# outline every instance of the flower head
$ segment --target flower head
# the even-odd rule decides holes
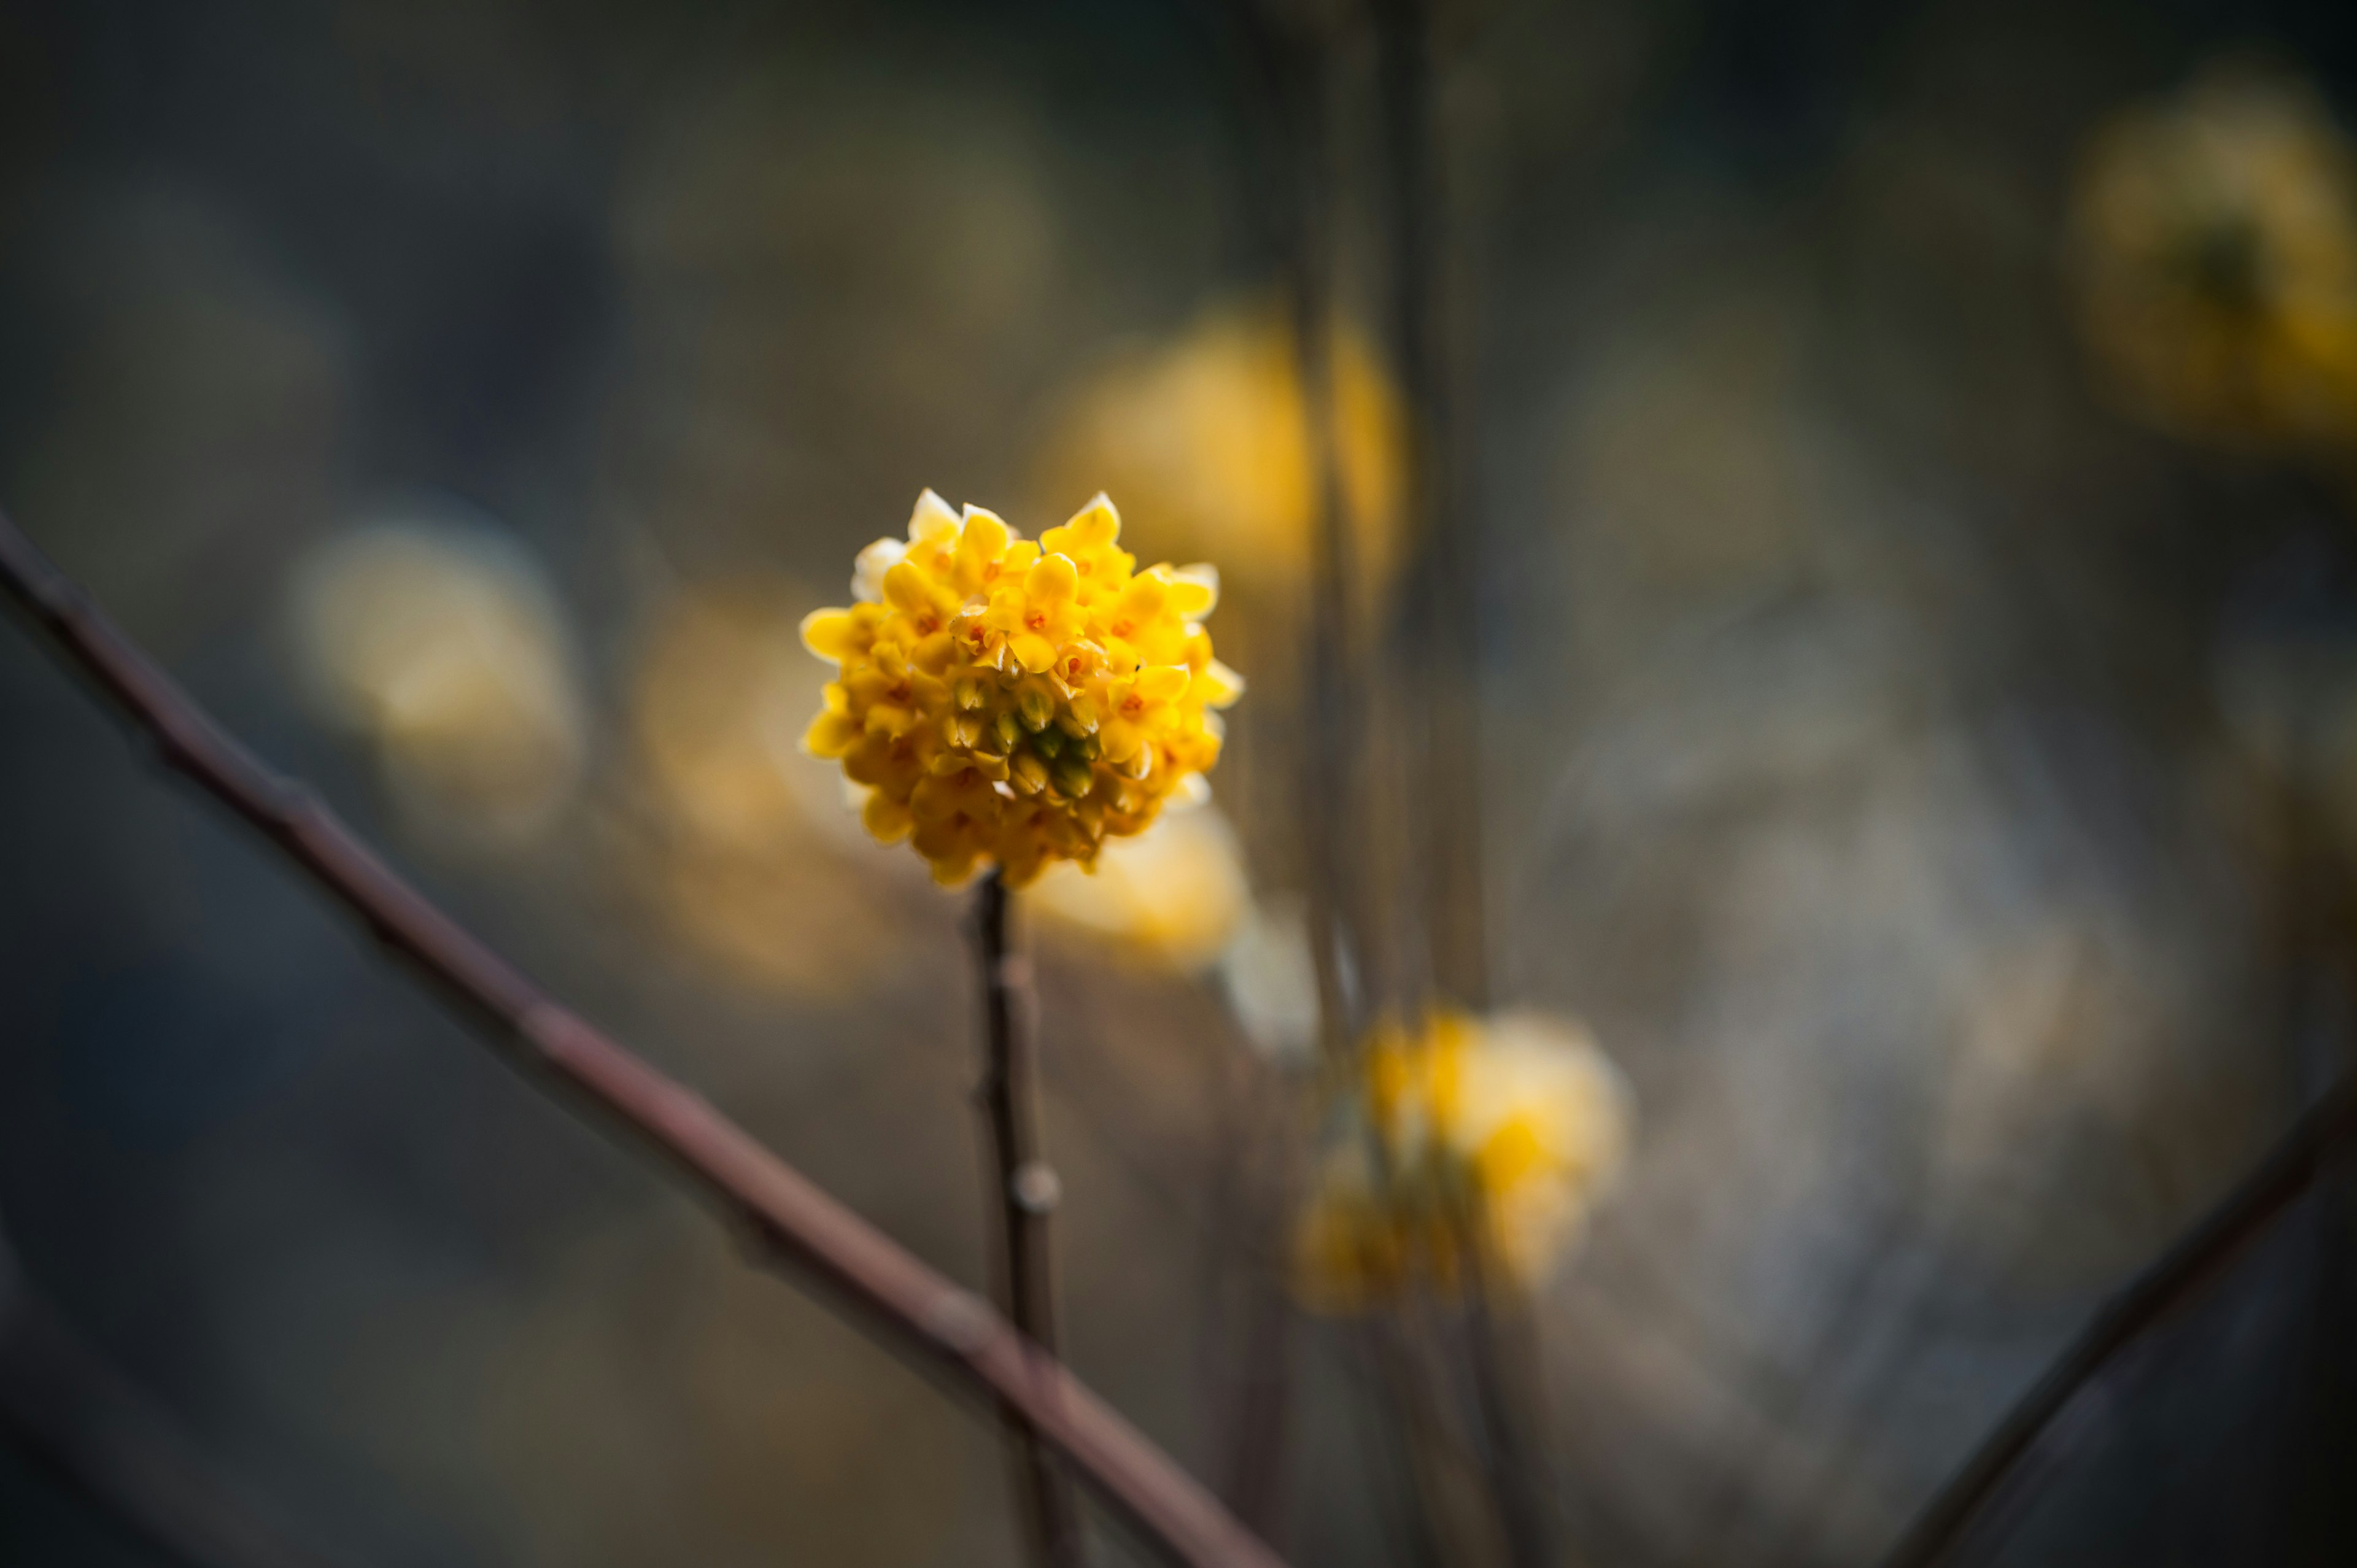
[[[910,840],[943,884],[956,884],[987,863],[1021,886],[1060,860],[1092,865],[1104,840],[1142,832],[1174,796],[1194,794],[1219,755],[1222,709],[1243,693],[1242,679],[1217,660],[1201,621],[1217,603],[1217,575],[1209,566],[1135,568],[1135,557],[1118,548],[1119,515],[1102,494],[1067,522],[1030,542],[994,514],[972,506],[957,513],[929,489],[918,500],[905,541],[880,540],[860,553],[852,607],[815,611],[802,625],[805,646],[840,668],[803,742],[816,756],[841,760],[846,778],[866,790],[862,818],[879,841]]]
[[[2209,76],[2174,102],[2117,118],[2091,141],[2076,192],[2076,249],[2089,342],[2120,392],[2153,422],[2179,433],[2244,445],[2345,443],[2357,436],[2357,154],[2319,100],[2297,84],[2242,72]]]
[[[1323,1162],[1295,1240],[1303,1293],[1314,1306],[1354,1310],[1415,1283],[1453,1292],[1475,1258],[1516,1287],[1535,1285],[1583,1230],[1587,1213],[1619,1173],[1629,1138],[1630,1100],[1620,1075],[1581,1028],[1528,1014],[1478,1019],[1456,1012],[1436,1012],[1414,1034],[1393,1023],[1378,1029],[1361,1054],[1350,1130]]]

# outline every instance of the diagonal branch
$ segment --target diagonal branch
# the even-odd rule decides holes
[[[887,1346],[946,1373],[1014,1414],[1063,1456],[1084,1484],[1175,1563],[1278,1568],[1278,1558],[1229,1515],[1209,1493],[1052,1359],[1021,1338],[987,1304],[935,1273],[837,1202],[689,1090],[663,1075],[559,1004],[407,884],[348,830],[309,790],[275,774],[230,737],[0,514],[0,593],[35,620],[66,663],[95,683],[135,728],[157,746],[162,761],[253,827],[320,888],[487,1027],[501,1053],[536,1082],[582,1100],[653,1154],[683,1185],[848,1301]]]
[[[2082,1423],[2068,1422],[2074,1406],[2098,1395],[2106,1372],[2147,1333],[2189,1305],[2322,1176],[2331,1160],[2357,1136],[2357,1080],[2343,1080],[2306,1113],[2228,1197],[2111,1300],[1918,1517],[1880,1568],[1928,1568],[1950,1561],[1969,1538],[2018,1516]]]

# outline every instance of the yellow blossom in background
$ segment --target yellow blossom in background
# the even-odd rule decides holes
[[[961,515],[929,489],[917,501],[905,540],[879,539],[859,556],[851,608],[813,611],[802,624],[804,645],[839,669],[803,738],[812,754],[841,762],[845,778],[865,791],[862,821],[882,843],[909,838],[942,884],[954,886],[985,864],[999,866],[1010,886],[1027,886],[1058,860],[1093,865],[1103,841],[1141,833],[1174,796],[1198,797],[1220,751],[1222,709],[1242,694],[1242,679],[1217,660],[1201,621],[1217,603],[1218,577],[1210,566],[1135,568],[1135,557],[1119,548],[1120,518],[1103,495],[1034,543],[991,512],[969,506]]]
[[[319,704],[329,717],[371,741],[393,800],[412,825],[432,835],[493,843],[519,843],[544,830],[576,789],[585,752],[585,717],[556,603],[537,568],[516,547],[489,530],[420,518],[369,525],[335,537],[302,564],[294,585],[294,618],[305,670]]]
[[[832,796],[837,789],[797,746],[820,681],[800,644],[796,596],[784,585],[740,582],[679,591],[660,607],[640,641],[630,689],[630,730],[652,820],[640,865],[643,887],[674,933],[736,979],[767,989],[807,995],[839,994],[866,980],[885,946],[882,916],[863,892],[865,882],[810,809],[813,785]]]
[[[1250,907],[1251,894],[1233,832],[1215,808],[1208,807],[1167,814],[1136,837],[1107,841],[1091,875],[1073,865],[1056,866],[1041,877],[1029,895],[1029,907],[1062,924],[1110,939],[1149,961],[1183,972],[1200,969],[1221,958]]]
[[[1302,584],[1313,557],[1317,482],[1293,335],[1278,313],[1223,307],[1209,311],[1174,342],[1120,360],[1092,377],[1072,393],[1042,456],[1042,484],[1051,493],[1073,493],[1084,484],[1100,484],[1129,499],[1145,546],[1174,556],[1218,559],[1234,587],[1245,596],[1286,596]],[[1399,397],[1362,334],[1339,321],[1333,333],[1332,389],[1338,478],[1355,537],[1362,587],[1384,585],[1396,564],[1404,475],[1404,418]]]
[[[2357,155],[2319,97],[2298,83],[2251,73],[2217,73],[2199,82],[2174,101],[2117,116],[2090,141],[2076,184],[2073,241],[2086,337],[2115,384],[2142,416],[2177,434],[2246,446],[2341,445],[2357,435]]]
[[[1630,1136],[1632,1106],[1623,1079],[1581,1026],[1528,1013],[1481,1018],[1439,1011],[1415,1034],[1394,1025],[1380,1028],[1362,1051],[1353,1101],[1356,1122],[1321,1164],[1295,1238],[1297,1275],[1305,1300],[1320,1310],[1356,1311],[1416,1284],[1448,1294],[1461,1287],[1469,1241],[1502,1282],[1521,1290],[1535,1286],[1582,1232],[1588,1214],[1621,1169]]]

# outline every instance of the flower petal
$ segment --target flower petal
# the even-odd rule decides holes
[[[913,814],[906,803],[892,799],[879,791],[870,795],[861,809],[862,823],[877,841],[888,844],[897,843],[908,836],[914,827]]]
[[[1168,597],[1168,581],[1159,573],[1150,573],[1133,579],[1123,594],[1120,608],[1123,614],[1137,623],[1149,622],[1163,613]]]
[[[800,629],[802,644],[815,656],[840,665],[856,650],[855,641],[856,623],[849,609],[823,608],[811,613],[801,621]]]
[[[1053,666],[1057,658],[1057,648],[1046,639],[1034,633],[1025,632],[1011,639],[1007,647],[1026,671],[1035,673],[1044,672]]]
[[[904,560],[891,566],[884,577],[884,595],[886,601],[895,608],[912,617],[927,613],[932,607],[931,585],[922,571],[913,564]]]
[[[856,599],[867,603],[880,603],[883,598],[883,583],[886,573],[903,559],[907,546],[902,541],[881,537],[863,549],[857,556],[852,587]]]
[[[802,740],[803,748],[811,755],[830,760],[842,757],[863,735],[863,725],[846,715],[831,712],[822,712],[808,727]]]
[[[1149,666],[1135,677],[1135,691],[1148,703],[1166,703],[1175,700],[1188,690],[1192,677],[1184,666]]]
[[[1222,708],[1233,704],[1245,692],[1245,682],[1238,672],[1214,658],[1203,670],[1196,673],[1189,693],[1209,707]]]
[[[1061,526],[1042,535],[1042,549],[1068,553],[1076,557],[1107,549],[1118,539],[1120,524],[1118,513],[1107,496],[1101,492]]]
[[[960,515],[929,487],[920,495],[912,511],[908,531],[908,539],[912,543],[934,542],[947,542],[954,539],[961,525]]]
[[[968,507],[958,547],[961,554],[971,554],[982,560],[995,561],[1004,553],[1012,538],[1012,531],[1000,517],[983,509]]]
[[[1169,607],[1185,620],[1199,620],[1210,615],[1218,603],[1220,582],[1216,567],[1207,563],[1170,569]]]
[[[1024,582],[1025,595],[1035,606],[1051,610],[1071,601],[1077,589],[1079,579],[1076,564],[1070,557],[1058,553],[1044,556],[1028,571]]]

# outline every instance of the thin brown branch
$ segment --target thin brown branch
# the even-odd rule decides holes
[[[1358,1033],[1375,961],[1363,869],[1365,698],[1355,614],[1359,570],[1348,497],[1342,484],[1334,416],[1333,174],[1329,134],[1330,68],[1318,27],[1245,4],[1240,8],[1273,106],[1279,181],[1275,227],[1283,238],[1284,272],[1313,503],[1311,563],[1305,620],[1306,709],[1297,760],[1309,925],[1318,991],[1321,1048],[1329,1061],[1342,1059]]]
[[[1447,1001],[1479,1011],[1489,1005],[1480,806],[1477,585],[1480,540],[1466,505],[1444,280],[1446,218],[1436,96],[1432,7],[1424,0],[1375,0],[1369,9],[1376,40],[1392,280],[1392,343],[1407,415],[1404,449],[1403,520],[1414,559],[1405,577],[1394,677],[1412,700],[1415,857],[1410,867],[1417,897],[1410,904],[1425,940],[1421,982]]]
[[[985,1066],[975,1093],[991,1155],[989,1176],[1002,1306],[1038,1354],[1053,1357],[1057,1346],[1049,1221],[1060,1194],[1059,1178],[1041,1155],[1033,1081],[1035,1045],[1028,1020],[1028,967],[1009,941],[1010,894],[996,867],[981,880],[974,921],[985,1017]],[[1036,1560],[1051,1568],[1074,1568],[1085,1556],[1079,1518],[1069,1486],[1019,1412],[1007,1414],[1020,1507]]]
[[[1025,1341],[1000,1316],[856,1217],[712,1107],[557,1004],[391,870],[307,790],[268,769],[221,729],[0,515],[0,591],[31,618],[68,664],[91,680],[176,770],[254,828],[317,886],[489,1028],[503,1055],[535,1080],[578,1096],[653,1153],[683,1185],[779,1254],[840,1294],[883,1342],[1016,1412],[1114,1509],[1173,1562],[1274,1566],[1278,1561],[1204,1489],[1054,1360]]]
[[[2101,1385],[2116,1362],[2147,1333],[2187,1306],[2312,1186],[2357,1134],[2357,1079],[2345,1079],[2307,1112],[2222,1202],[2111,1300],[1927,1507],[1883,1562],[1883,1568],[1927,1568],[1949,1561],[1966,1540],[2005,1529],[2060,1463],[2061,1451],[2084,1424],[2068,1419],[2074,1407],[2101,1396]]]
[[[1426,0],[1375,0],[1370,8],[1376,41],[1383,164],[1388,177],[1394,347],[1407,413],[1403,509],[1414,555],[1396,633],[1394,682],[1410,698],[1409,824],[1418,842],[1409,872],[1413,895],[1403,909],[1421,938],[1415,999],[1482,1010],[1490,1004],[1482,865],[1476,594],[1478,538],[1461,504],[1443,285],[1445,203],[1441,188],[1432,9]],[[1553,1562],[1552,1520],[1533,1432],[1544,1426],[1537,1380],[1510,1371],[1500,1307],[1488,1290],[1477,1215],[1460,1212],[1454,1219],[1469,1294],[1463,1326],[1470,1393],[1486,1450],[1487,1480],[1510,1558],[1520,1568]]]
[[[0,1439],[21,1448],[70,1486],[175,1562],[199,1568],[326,1568],[326,1561],[292,1543],[244,1505],[160,1412],[73,1331],[27,1284],[4,1237],[0,1237]]]

